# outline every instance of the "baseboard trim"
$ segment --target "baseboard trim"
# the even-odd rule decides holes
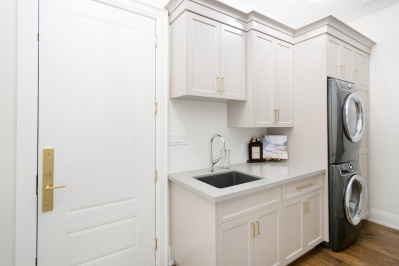
[[[371,208],[370,211],[370,216],[366,219],[368,220],[375,223],[392,228],[393,229],[399,230],[399,215],[397,215],[390,213]]]

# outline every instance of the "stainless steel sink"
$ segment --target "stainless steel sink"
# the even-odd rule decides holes
[[[260,178],[259,178],[244,174],[239,172],[233,171],[229,172],[214,173],[214,174],[201,177],[193,177],[200,181],[215,187],[218,188],[225,188],[250,182],[262,179]]]

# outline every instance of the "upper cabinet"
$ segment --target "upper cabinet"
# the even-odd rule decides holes
[[[243,103],[239,102],[228,102],[228,127],[293,127],[293,86],[292,81],[293,69],[293,46],[270,36],[252,30],[247,33],[247,102]]]
[[[352,46],[347,44],[346,43],[331,36],[327,34],[327,76],[355,83],[361,85],[368,86],[368,63],[369,59],[367,54]]]
[[[190,12],[185,12],[171,24],[170,37],[171,44],[170,55],[171,83],[170,98],[198,99],[217,99],[246,100],[246,81],[245,77],[246,69],[246,32]]]

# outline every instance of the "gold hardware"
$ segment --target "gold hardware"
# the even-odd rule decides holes
[[[345,65],[341,65],[340,68],[341,75],[345,75]]]
[[[310,212],[310,206],[309,201],[306,201],[307,211],[308,212]]]
[[[155,238],[154,241],[154,249],[157,250],[157,238]]]
[[[157,170],[155,170],[154,173],[154,181],[157,182]]]
[[[55,189],[62,188],[66,187],[66,185],[54,186],[48,186],[50,185],[46,186],[45,190],[46,188],[46,190]]]
[[[304,208],[303,214],[306,214],[307,213],[306,206],[306,202],[303,202]]]
[[[314,185],[312,184],[314,183],[309,183],[309,184],[302,186],[297,187],[295,188],[300,189]]]
[[[158,45],[158,36],[155,36],[155,47],[159,46]]]
[[[277,118],[275,117],[277,117],[276,113],[277,109],[272,110],[274,111],[274,122],[277,122]]]
[[[158,111],[157,104],[158,103],[155,103],[154,106],[154,113],[157,114],[157,109]]]
[[[43,167],[42,172],[43,170],[42,179],[42,212],[45,212],[53,210],[53,191],[54,189],[66,187],[66,185],[62,185],[56,186],[53,185],[54,177],[54,149],[52,148],[46,148],[48,149],[43,149]]]
[[[252,227],[252,232],[251,236],[254,237],[255,237],[255,224],[253,223],[251,223]]]
[[[220,92],[220,78],[218,75],[217,80],[218,78],[218,83],[217,92]]]
[[[224,77],[221,78],[222,84],[222,92],[226,91],[225,90],[225,81]]]
[[[260,223],[261,222],[257,221],[256,222],[258,226],[258,229],[256,233],[254,234],[259,235],[260,235]]]

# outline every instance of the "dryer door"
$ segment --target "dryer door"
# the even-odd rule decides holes
[[[364,182],[361,176],[357,175],[353,175],[348,181],[346,185],[344,196],[344,205],[346,217],[348,221],[351,225],[357,225],[361,221],[364,214],[366,202],[367,202],[367,190]]]
[[[356,142],[360,141],[362,136],[365,122],[365,116],[363,103],[361,98],[358,93],[351,93],[346,96],[342,109],[344,131],[348,139],[352,142]]]

